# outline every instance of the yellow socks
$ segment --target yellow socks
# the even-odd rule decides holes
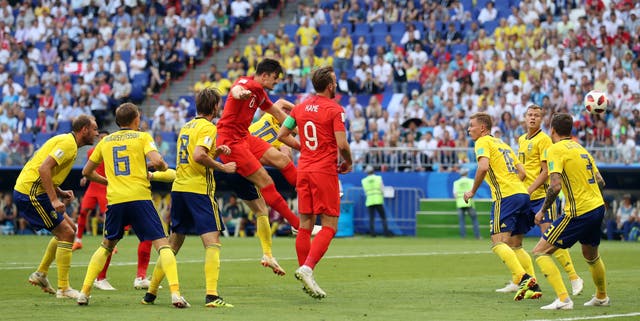
[[[150,285],[147,291],[148,292],[152,294],[157,295],[158,290],[159,286],[165,275],[161,265],[161,259],[159,256],[158,259],[154,268],[150,282]]]
[[[107,259],[111,255],[112,251],[101,245],[93,254],[90,260],[82,287],[82,292],[88,296],[90,294],[93,282],[104,267]]]
[[[492,247],[492,251],[502,260],[511,272],[513,277],[518,279],[513,280],[515,284],[519,283],[521,278],[526,272],[518,260],[517,256],[514,252],[507,244],[503,243],[497,243]]]
[[[69,273],[72,255],[72,248],[73,242],[59,241],[58,240],[55,255],[58,273],[58,289],[65,289],[69,288]]]
[[[99,219],[95,216],[91,218],[91,225],[92,235],[97,236],[98,234],[98,223]]]
[[[554,258],[555,257],[567,274],[570,280],[575,280],[579,278],[576,272],[568,249],[562,249],[558,248],[553,254]]]
[[[51,264],[56,257],[57,248],[58,246],[58,242],[56,238],[52,237],[47,247],[43,256],[40,264],[37,270],[37,271],[46,274],[44,275],[48,274],[48,271]]]
[[[549,282],[552,286],[557,296],[560,300],[564,302],[569,296],[566,288],[563,281],[558,268],[549,255],[541,255],[536,258],[536,263]]]
[[[264,255],[272,256],[272,246],[271,229],[268,216],[266,214],[261,216],[257,216],[256,221],[256,225],[257,229],[256,234],[260,241],[262,249]]]
[[[210,245],[205,248],[205,259],[204,270],[206,282],[206,295],[218,295],[217,287],[218,283],[220,266],[220,258],[221,244],[215,243]]]
[[[167,279],[171,293],[175,293],[179,294],[179,282],[178,275],[177,264],[174,253],[171,248],[167,245],[160,248],[159,251],[159,262],[162,269]]]
[[[587,261],[590,271],[592,275],[592,278],[596,287],[596,297],[599,299],[603,299],[607,297],[606,286],[606,276],[605,274],[606,270],[602,260],[599,255],[597,258],[592,261]]]
[[[529,256],[528,252],[521,247],[518,248],[514,249],[513,249],[516,256],[526,273],[535,278],[535,273],[532,260],[530,254]]]

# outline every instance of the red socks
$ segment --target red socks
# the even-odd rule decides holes
[[[309,253],[311,246],[311,230],[303,228],[298,229],[298,234],[296,238],[296,243],[295,243],[299,266],[303,265]]]
[[[148,240],[147,241],[143,241],[139,243],[138,250],[138,262],[137,277],[145,278],[150,259],[150,254],[152,245],[152,241]]]
[[[331,241],[336,233],[336,232],[332,227],[323,226],[319,233],[314,237],[309,253],[303,265],[309,266],[312,270],[323,256],[327,250],[329,246]],[[296,240],[296,247],[298,242]]]
[[[81,210],[78,217],[77,226],[77,231],[76,236],[78,239],[82,239],[86,226],[87,221],[88,211],[87,209],[81,209]]]
[[[288,205],[283,198],[276,189],[273,183],[260,189],[260,192],[266,203],[286,218],[293,228],[298,229],[299,227],[299,219],[291,210]]]
[[[290,185],[295,187],[297,182],[297,170],[293,163],[294,162],[289,162],[281,171],[281,172]]]
[[[102,270],[97,277],[96,280],[102,280],[106,278],[107,271],[109,267],[111,259],[113,255],[109,255]]]

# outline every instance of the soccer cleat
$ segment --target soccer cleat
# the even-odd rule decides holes
[[[286,274],[285,270],[280,266],[275,258],[271,256],[263,255],[262,259],[261,260],[261,265],[265,267],[271,268],[275,274],[282,276]]]
[[[78,241],[77,241],[73,243],[72,247],[72,251],[79,250],[83,248],[82,242]]]
[[[519,301],[525,298],[526,293],[528,290],[532,290],[537,283],[535,278],[530,276],[527,274],[525,274],[520,282],[518,291],[517,291],[515,296],[514,297],[514,301]]]
[[[221,308],[219,307],[226,308],[232,308],[235,306],[231,304],[226,302],[222,297],[215,295],[206,295],[205,301],[206,301],[205,305],[206,307],[217,308]]]
[[[172,303],[174,307],[179,308],[187,308],[191,306],[182,296],[179,296],[179,294],[173,293],[172,294]]]
[[[314,226],[312,230],[311,235],[314,236],[318,234],[322,228],[322,226],[320,225],[314,225]]]
[[[585,303],[584,302],[584,306],[610,306],[610,299],[608,296],[604,299],[599,299],[595,296],[593,296],[592,299]]]
[[[96,288],[102,290],[111,291],[116,290],[108,281],[107,279],[97,280],[98,279],[94,280],[93,285]]]
[[[504,293],[510,293],[518,291],[519,288],[518,285],[517,285],[511,281],[504,287],[495,290],[495,292]]]
[[[573,301],[569,298],[567,298],[564,302],[557,298],[551,304],[543,306],[539,309],[548,310],[569,310],[573,309]]]
[[[527,290],[525,293],[524,299],[538,299],[542,297],[542,293],[541,291],[533,290]]]
[[[142,304],[149,305],[154,304],[155,300],[157,296],[151,293],[147,292],[141,301]]]
[[[70,287],[64,290],[60,289],[58,289],[56,293],[56,297],[59,299],[69,298],[73,299],[77,299],[79,297],[80,293],[80,292]]]
[[[572,294],[574,296],[580,295],[583,289],[584,282],[583,279],[579,278],[575,280],[571,280]]]
[[[33,272],[29,277],[28,279],[29,283],[30,283],[35,286],[39,286],[45,293],[54,294],[56,294],[56,289],[52,288],[46,274],[39,272]]]
[[[81,292],[80,292],[78,296],[76,301],[78,305],[85,306],[89,304],[89,301],[90,297],[85,294]]]
[[[150,280],[140,277],[136,277],[133,282],[133,286],[134,288],[139,290],[142,289],[148,289],[150,285]]]
[[[313,276],[313,272],[309,267],[302,266],[295,271],[295,275],[296,279],[297,279],[303,283],[303,291],[312,297],[317,299],[321,299],[326,297],[326,293],[319,287],[315,280]]]

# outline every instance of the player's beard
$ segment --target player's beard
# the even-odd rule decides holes
[[[336,94],[336,89],[334,86],[334,88],[330,93],[330,98],[333,99],[335,98]]]

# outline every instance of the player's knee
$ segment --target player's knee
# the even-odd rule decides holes
[[[65,220],[63,220],[54,231],[54,233],[59,240],[63,241],[72,242],[74,239],[75,233],[74,228],[69,221]]]

